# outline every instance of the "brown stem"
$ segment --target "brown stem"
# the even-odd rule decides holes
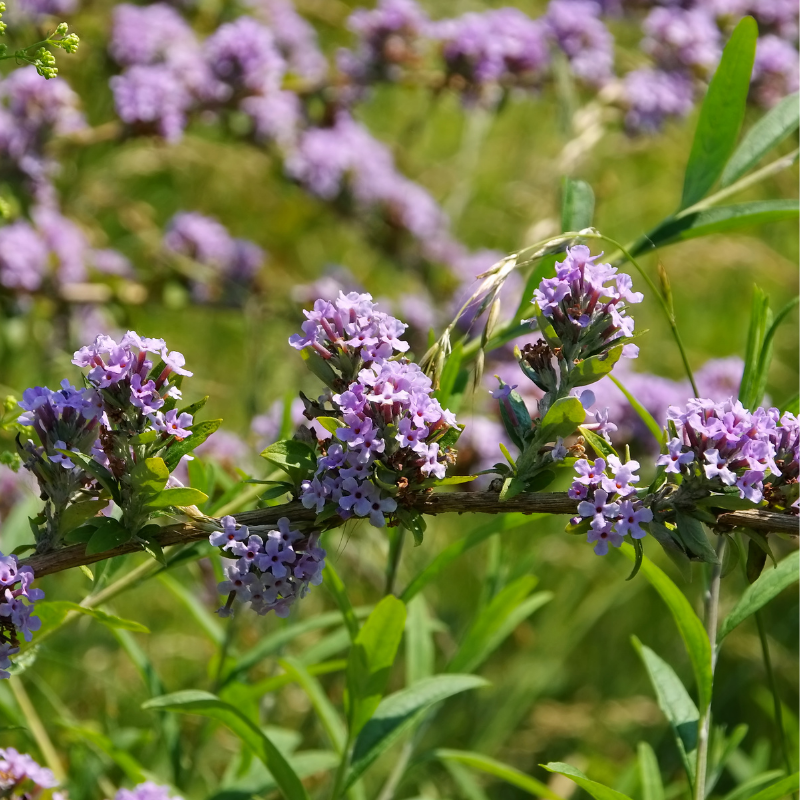
[[[454,493],[442,492],[412,497],[407,506],[422,514],[465,513],[499,514],[508,512],[556,514],[574,516],[577,511],[577,501],[570,499],[566,493],[524,493],[502,502],[496,492]],[[142,551],[141,545],[134,540],[107,551],[87,556],[84,544],[76,544],[51,552],[32,556],[21,563],[32,566],[37,577],[104,560],[112,557]],[[742,527],[764,532],[779,532],[798,536],[798,517],[759,509],[722,513],[717,519],[717,526]],[[286,504],[234,514],[237,522],[251,526],[276,524],[282,516],[307,528],[312,527],[317,513],[312,509],[307,509],[297,500]],[[164,528],[158,540],[162,547],[207,539],[210,530],[199,525],[181,524]],[[325,527],[332,527],[329,519]]]

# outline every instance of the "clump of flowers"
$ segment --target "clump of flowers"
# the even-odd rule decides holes
[[[606,263],[598,263],[599,255],[593,257],[588,247],[579,245],[567,249],[564,261],[556,263],[556,277],[543,279],[533,293],[534,316],[530,321],[542,337],[515,350],[520,368],[543,395],[537,400],[537,415],[532,415],[515,387],[500,380],[500,388],[490,394],[500,402],[501,417],[508,434],[522,453],[514,463],[494,465],[505,479],[501,497],[511,496],[525,489],[542,489],[556,476],[550,467],[573,457],[563,442],[581,426],[605,436],[616,429],[605,408],[593,411],[594,421],[586,424],[586,410],[596,402],[591,390],[577,391],[582,387],[596,382],[609,373],[621,357],[636,358],[639,348],[630,343],[635,323],[627,314],[626,303],[641,303],[642,293],[632,292],[632,278]]]
[[[12,747],[0,748],[0,788],[4,797],[8,797],[12,800],[24,800],[31,798],[38,797],[41,790],[58,787],[58,783],[50,769],[39,766],[29,755],[20,753]]]
[[[33,633],[41,627],[41,620],[33,615],[34,603],[44,597],[44,591],[32,587],[34,572],[30,566],[19,567],[18,558],[13,554],[6,556],[0,553],[0,679],[6,679],[10,677],[8,669],[11,665],[10,657],[18,652],[20,634],[26,642],[31,641]],[[0,750],[0,788],[10,788],[3,781],[3,750]],[[10,787],[15,788],[13,782]]]
[[[226,605],[217,611],[222,616],[230,616],[235,602],[250,602],[250,608],[261,616],[273,611],[280,617],[286,617],[295,601],[305,596],[310,585],[320,585],[327,552],[318,546],[320,533],[316,531],[305,534],[291,528],[290,520],[285,517],[279,519],[274,529],[259,527],[258,533],[251,532],[246,525],[238,526],[233,516],[227,516],[221,519],[222,529],[211,534],[209,542],[219,548],[222,556],[236,561],[225,568],[225,580],[218,584],[219,593],[227,596]]]
[[[333,394],[315,403],[307,402],[306,415],[327,422],[334,438],[318,443],[320,450],[315,475],[301,484],[301,501],[321,514],[326,507],[344,519],[354,516],[367,517],[378,528],[386,524],[386,515],[406,513],[397,500],[405,493],[431,484],[434,479],[444,479],[447,466],[456,457],[452,447],[460,433],[455,416],[441,406],[432,395],[432,382],[417,365],[401,356],[410,346],[401,338],[407,326],[388,314],[378,311],[369,294],[340,293],[334,304],[318,299],[303,326],[303,334],[291,336],[290,345],[308,353],[308,365],[326,382]]]
[[[148,506],[166,485],[170,472],[219,425],[219,421],[195,425],[193,414],[205,401],[178,410],[182,379],[191,375],[180,352],[168,350],[163,339],[145,338],[130,330],[119,342],[104,334],[74,354],[73,363],[88,370],[85,389],[78,389],[64,379],[60,391],[38,386],[25,390],[20,405],[24,411],[17,423],[32,428],[37,440],[16,438],[23,465],[35,475],[46,504],[37,521],[37,548],[41,553],[66,541],[85,541],[93,524],[116,529],[116,544],[140,533],[155,511]],[[111,499],[122,511],[121,521],[95,518]],[[198,501],[206,497],[198,492]]]
[[[228,299],[241,301],[243,293],[250,287],[265,258],[264,251],[250,240],[233,237],[217,219],[194,212],[180,212],[170,220],[163,242],[165,250],[173,256],[181,256],[193,261],[189,268],[191,289],[194,298],[199,301],[222,300]]]
[[[575,463],[576,477],[568,493],[571,498],[579,500],[578,516],[571,521],[572,528],[582,531],[588,526],[587,541],[594,544],[594,552],[598,555],[606,555],[610,544],[615,547],[619,547],[627,534],[637,541],[646,535],[647,529],[642,525],[653,521],[652,511],[644,505],[637,492],[635,484],[639,482],[640,476],[636,474],[640,466],[638,461],[630,460],[624,462],[612,453],[607,459],[598,458],[591,462],[584,458]]]
[[[767,498],[772,506],[797,508],[798,446],[800,431],[796,417],[788,412],[781,415],[777,408],[748,410],[738,401],[732,398],[720,403],[694,397],[683,408],[672,406],[668,412],[669,427],[674,436],[668,443],[666,454],[662,454],[656,463],[673,482],[682,479],[687,482],[686,491],[695,490],[698,482],[708,491],[718,493],[735,492],[741,498],[756,504]]]
[[[115,795],[114,800],[183,800],[179,796],[171,794],[169,787],[155,784],[149,780],[136,786],[131,789],[120,789]]]

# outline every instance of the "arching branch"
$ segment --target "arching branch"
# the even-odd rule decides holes
[[[427,516],[448,513],[469,513],[500,514],[510,512],[537,514],[576,515],[577,502],[569,498],[566,493],[524,493],[502,502],[496,492],[453,493],[449,492],[417,496],[411,500],[411,508]],[[76,544],[51,552],[32,556],[22,563],[32,566],[37,577],[143,550],[137,542],[131,541],[105,552],[87,555],[84,544]],[[791,515],[757,509],[720,514],[718,524],[730,527],[744,527],[763,532],[778,532],[798,536],[799,518]],[[294,523],[299,523],[307,527],[314,522],[316,515],[313,509],[306,509],[298,500],[282,505],[249,511],[235,515],[236,521],[249,526],[274,525],[280,517],[287,517]],[[194,524],[182,524],[164,528],[158,539],[162,547],[204,540],[210,535],[208,530]]]

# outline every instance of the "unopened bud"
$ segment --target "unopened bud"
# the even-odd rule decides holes
[[[61,22],[57,27],[55,33],[56,35],[65,36],[68,31],[68,24],[65,22]]]

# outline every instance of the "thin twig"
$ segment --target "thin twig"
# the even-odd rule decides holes
[[[502,502],[496,492],[444,492],[418,495],[408,499],[406,507],[426,515],[434,515],[446,513],[468,513],[501,514],[511,512],[529,514],[542,513],[573,516],[577,513],[577,501],[570,499],[566,493],[524,493]],[[140,542],[132,540],[103,553],[85,554],[85,544],[78,544],[25,559],[22,564],[31,566],[38,577],[142,550]],[[759,509],[723,513],[717,519],[717,525],[729,527],[743,527],[762,532],[777,532],[798,536],[798,517]],[[309,530],[314,528],[315,510],[305,508],[298,500],[284,504],[235,514],[237,522],[251,526],[275,526],[280,518],[286,517],[295,525]],[[207,539],[211,527],[218,524],[216,520],[201,517],[196,524],[181,524],[163,528],[158,540],[162,547]],[[99,599],[109,590],[103,590],[93,604],[99,604]],[[334,527],[331,520],[327,520],[324,527]]]

